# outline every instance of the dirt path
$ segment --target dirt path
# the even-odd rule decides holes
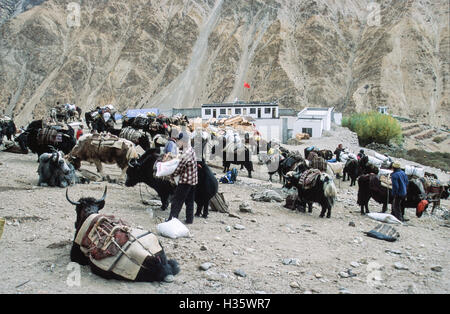
[[[315,205],[312,214],[295,212],[283,207],[281,203],[265,203],[252,201],[250,194],[268,188],[280,191],[282,185],[261,180],[266,174],[257,174],[255,179],[249,179],[243,174],[235,185],[220,184],[219,188],[229,203],[231,212],[237,214],[239,218],[212,211],[208,219],[196,218],[193,225],[188,225],[192,238],[171,239],[160,237],[168,257],[177,259],[182,270],[173,283],[134,283],[103,279],[91,273],[88,267],[80,267],[80,285],[70,286],[76,266],[70,263],[70,245],[74,234],[75,208],[66,201],[64,189],[37,187],[37,156],[32,154],[22,155],[0,152],[0,216],[8,218],[0,244],[0,293],[240,293],[450,293],[450,258],[449,223],[441,217],[445,211],[439,210],[434,217],[426,214],[420,219],[416,218],[413,209],[408,209],[406,216],[410,219],[406,225],[395,227],[400,234],[400,239],[393,243],[367,237],[364,233],[376,226],[377,222],[360,214],[356,201],[357,187],[350,187],[348,182],[337,182],[338,198],[330,219],[319,218],[319,207]],[[103,212],[115,215],[134,225],[156,232],[156,225],[168,217],[168,212],[142,205],[138,186],[129,188],[116,184],[108,184],[108,194]],[[82,196],[101,197],[105,184],[87,184],[70,187],[71,199],[77,199]],[[250,205],[254,213],[241,213],[238,206],[246,200]],[[116,166],[105,166],[105,172],[117,176],[121,173]],[[141,186],[145,199],[155,198],[156,193]],[[208,261],[214,265],[207,271],[200,270],[198,266]],[[326,143],[333,147],[343,138],[328,138]],[[373,211],[380,211],[381,205],[371,202],[368,207]],[[441,202],[444,209],[449,208],[449,200]],[[243,271],[245,277],[234,274],[238,270]],[[84,164],[84,168],[95,171],[94,167]],[[219,178],[222,171],[213,168]],[[236,224],[243,226],[242,230],[234,229]],[[325,142],[315,142],[325,148]],[[185,218],[183,209],[179,220]],[[231,227],[230,233],[226,231],[227,225]]]

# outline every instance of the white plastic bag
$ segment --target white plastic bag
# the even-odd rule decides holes
[[[378,153],[376,151],[374,154],[374,157],[384,162],[385,161],[389,159],[390,158],[386,156]]]
[[[408,175],[413,175],[419,177],[424,177],[425,171],[425,169],[421,167],[418,167],[410,165],[406,165],[405,168],[405,174]]]
[[[381,169],[380,167],[379,171],[379,175],[385,175],[390,176],[393,172],[392,170],[386,169]]]
[[[388,223],[398,224],[402,224],[402,222],[396,218],[396,217],[390,214],[382,213],[367,213],[368,217],[375,220]]]
[[[187,227],[181,222],[176,218],[172,218],[170,221],[158,224],[157,226],[157,230],[160,235],[174,239],[182,237],[189,237],[190,233]]]
[[[382,164],[383,161],[379,159],[372,156],[368,156],[368,163],[369,163],[377,167],[378,168],[380,168]]]
[[[160,162],[156,164],[157,169],[156,176],[159,177],[167,176],[173,174],[176,169],[177,168],[180,161],[179,159],[175,158],[166,162]]]
[[[348,158],[353,159],[355,159],[356,161],[357,157],[354,153],[349,153],[348,156]]]

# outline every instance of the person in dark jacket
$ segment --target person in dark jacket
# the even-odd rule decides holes
[[[407,187],[409,182],[407,176],[403,170],[401,170],[399,162],[394,162],[392,166],[394,171],[391,176],[392,184],[392,194],[393,198],[392,211],[392,215],[401,221],[404,221],[404,211],[405,207],[404,203],[406,199],[407,191]]]
[[[344,144],[339,144],[335,151],[334,152],[335,156],[336,154],[336,161],[341,162],[340,155],[344,150],[343,145]]]
[[[183,132],[178,135],[177,145],[182,149],[183,153],[180,158],[180,162],[172,175],[172,177],[180,176],[178,184],[175,190],[171,205],[171,211],[168,220],[176,217],[177,219],[184,203],[186,206],[186,217],[185,224],[192,224],[194,219],[195,186],[198,184],[198,171],[197,158],[194,150],[191,146],[189,136],[187,133]]]
[[[359,160],[365,156],[364,150],[362,149],[361,149],[357,156],[358,161]]]

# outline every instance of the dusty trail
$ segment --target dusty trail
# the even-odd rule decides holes
[[[338,199],[329,219],[319,217],[319,208],[315,205],[312,214],[295,212],[283,207],[281,203],[264,203],[252,201],[250,194],[267,188],[280,190],[281,184],[267,182],[265,173],[259,173],[251,180],[244,173],[233,186],[220,184],[219,188],[229,203],[231,212],[237,214],[239,218],[212,211],[208,219],[196,218],[193,225],[188,225],[193,237],[174,240],[161,237],[167,256],[179,260],[181,271],[173,283],[135,283],[105,280],[91,273],[88,267],[81,267],[80,286],[70,286],[66,281],[74,269],[70,261],[70,245],[74,232],[75,210],[66,200],[64,189],[37,187],[37,163],[35,154],[21,155],[0,152],[0,176],[3,182],[0,186],[0,216],[8,218],[4,233],[0,241],[0,293],[215,293],[411,293],[450,293],[450,276],[449,223],[442,217],[443,211],[439,210],[434,217],[426,214],[420,219],[416,218],[413,209],[407,209],[408,224],[394,227],[400,232],[400,239],[393,243],[367,237],[364,233],[376,226],[377,222],[359,214],[359,209],[356,203],[357,188],[349,186],[349,182],[338,182]],[[120,217],[134,225],[156,232],[156,225],[164,220],[170,213],[140,203],[139,186],[131,188],[116,184],[108,184],[108,194],[103,212]],[[100,197],[105,183],[70,187],[71,198],[76,199],[82,196]],[[331,148],[345,137],[328,137],[314,143],[320,147]],[[238,206],[245,201],[249,202],[254,213],[241,213]],[[113,176],[120,176],[118,167],[106,165],[105,172]],[[155,198],[156,192],[142,187],[145,199]],[[378,212],[382,206],[371,201],[368,208]],[[214,263],[208,271],[198,269],[205,262]],[[357,276],[344,278],[348,269]],[[246,276],[240,277],[235,274],[236,269],[243,271]],[[444,200],[441,207],[449,209],[449,200]],[[243,230],[234,229],[235,224],[245,226]],[[343,145],[352,146],[349,136]],[[93,166],[83,164],[84,168],[95,171]],[[213,168],[219,178],[221,170]],[[225,230],[228,225],[231,229],[230,233]],[[183,209],[180,220],[185,218]]]

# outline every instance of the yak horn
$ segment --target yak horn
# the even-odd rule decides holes
[[[100,198],[102,199],[97,200],[96,203],[99,203],[105,200],[107,192],[107,186],[105,186],[105,189],[102,197]]]
[[[77,206],[81,204],[80,202],[75,202],[71,200],[70,199],[68,195],[68,187],[66,190],[66,198],[69,202],[70,203],[73,205]]]
[[[138,164],[137,161],[133,158],[134,159],[130,159],[128,162],[128,166],[132,168],[136,166]]]

